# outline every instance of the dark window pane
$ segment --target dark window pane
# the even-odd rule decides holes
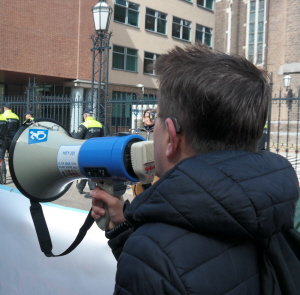
[[[173,23],[172,26],[172,36],[175,37],[180,38],[180,25],[176,24]]]
[[[128,11],[128,24],[135,26],[138,26],[138,12],[133,11],[129,10]]]
[[[200,40],[198,41],[203,42],[202,37],[203,39],[203,33],[202,32],[197,30],[196,33],[196,40]]]
[[[206,8],[213,10],[213,0],[206,0]]]
[[[205,34],[205,38],[204,43],[209,46],[211,46],[211,34]]]
[[[145,28],[148,30],[155,31],[155,18],[151,16],[147,15],[146,14]]]
[[[196,24],[196,30],[198,30],[202,31],[203,30],[203,26],[202,26],[198,24]]]
[[[152,64],[153,66],[153,62],[152,60],[144,59],[144,73],[153,74],[153,69]]]
[[[203,6],[204,6],[204,0],[197,0],[197,4]]]
[[[116,3],[122,5],[126,7],[126,1],[122,0],[116,0]]]
[[[133,49],[129,49],[128,47],[127,52],[127,54],[135,56],[137,56],[137,50]]]
[[[118,53],[113,53],[113,68],[118,69],[124,69],[124,55],[116,54]]]
[[[181,24],[179,23],[181,23],[181,19],[176,17],[173,17],[173,23]]]
[[[190,40],[190,29],[186,27],[183,27],[183,32],[182,39],[186,40]]]
[[[121,7],[117,5],[115,5],[114,20],[117,21],[124,23],[125,23],[126,12],[126,8]]]
[[[158,18],[160,18],[166,20],[167,16],[168,15],[160,12],[158,12]]]
[[[151,14],[149,15],[155,16],[155,10],[154,10],[147,8],[146,9],[146,14]]]
[[[166,21],[158,19],[157,24],[157,32],[164,34],[166,34]]]
[[[145,57],[150,59],[154,59],[154,54],[153,53],[145,52]]]
[[[134,10],[139,11],[139,5],[134,3],[129,2],[129,7],[128,5],[129,8]]]
[[[114,45],[113,47],[113,51],[115,52],[124,53],[124,47],[122,47]]]
[[[131,71],[135,71],[136,73],[137,69],[137,59],[136,57],[128,56],[127,55],[126,70]]]

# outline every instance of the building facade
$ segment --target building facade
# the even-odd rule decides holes
[[[215,49],[229,53],[238,54],[244,56],[258,66],[267,70],[273,77],[273,93],[275,97],[282,88],[282,96],[287,96],[287,92],[283,85],[283,76],[288,73],[292,78],[290,87],[295,95],[300,85],[300,33],[298,29],[300,22],[300,2],[297,0],[216,0],[215,7],[216,22],[215,27]]]
[[[53,0],[50,6],[48,2],[32,0],[24,1],[19,0],[13,1],[0,0],[0,40],[1,44],[0,57],[0,94],[8,96],[17,95],[23,95],[34,82],[36,94],[47,95],[91,95],[92,65],[92,42],[90,37],[94,32],[92,9],[98,2],[94,0],[67,0],[63,1]],[[183,46],[198,39],[213,47],[214,39],[214,15],[215,5],[214,0],[153,0],[147,3],[141,0],[128,1],[124,0],[107,0],[107,4],[113,9],[109,30],[113,32],[110,40],[109,61],[108,70],[109,94],[120,95],[124,93],[147,96],[154,93],[157,88],[155,74],[147,65],[155,61],[161,54],[176,45]],[[137,87],[138,83],[144,87]]]

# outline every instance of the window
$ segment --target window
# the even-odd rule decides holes
[[[190,36],[191,22],[186,20],[175,17],[173,17],[172,32],[172,36],[177,38],[185,40],[190,41]]]
[[[160,55],[148,52],[145,52],[144,57],[144,74],[156,75],[152,65],[156,64],[155,63],[155,62],[159,56]]]
[[[112,97],[113,103],[112,102],[111,124],[117,126],[130,126],[131,122],[131,102],[137,99],[137,97],[136,93],[113,91]]]
[[[146,8],[146,11],[145,28],[148,30],[159,33],[166,34],[167,14],[157,11],[152,9]]]
[[[113,48],[113,69],[117,69],[135,72],[137,72],[138,52],[137,50],[129,48],[114,45]]]
[[[134,26],[138,27],[139,9],[139,4],[136,4],[128,1],[120,0],[115,0],[114,11],[114,19],[115,21]]]
[[[199,5],[203,7],[207,8],[211,10],[213,10],[214,7],[213,6],[214,0],[197,0],[197,5]]]
[[[263,59],[264,51],[263,53],[264,41],[264,35],[265,27],[264,23],[265,13],[265,0],[251,0],[249,7],[248,38],[248,60],[256,64],[263,64]]]
[[[195,39],[200,41],[200,42],[205,44],[211,47],[212,45],[212,29],[198,24],[196,24],[196,37]]]

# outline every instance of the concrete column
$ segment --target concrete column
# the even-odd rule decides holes
[[[83,111],[84,88],[80,87],[72,87],[71,90],[71,96],[73,100],[73,103],[71,107],[70,118],[71,122],[70,123],[70,133],[77,132],[78,128],[78,126],[82,123],[83,119],[82,115]]]

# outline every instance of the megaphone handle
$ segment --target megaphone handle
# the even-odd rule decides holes
[[[125,192],[127,187],[128,186],[121,182],[116,182],[112,180],[108,180],[102,181],[98,181],[96,182],[99,187],[100,187],[108,193],[118,198],[120,198]],[[105,204],[104,208],[106,212],[106,213],[105,217],[101,217],[100,219],[96,220],[96,223],[100,229],[104,231],[108,229],[108,225],[110,220],[108,208],[106,204]]]

